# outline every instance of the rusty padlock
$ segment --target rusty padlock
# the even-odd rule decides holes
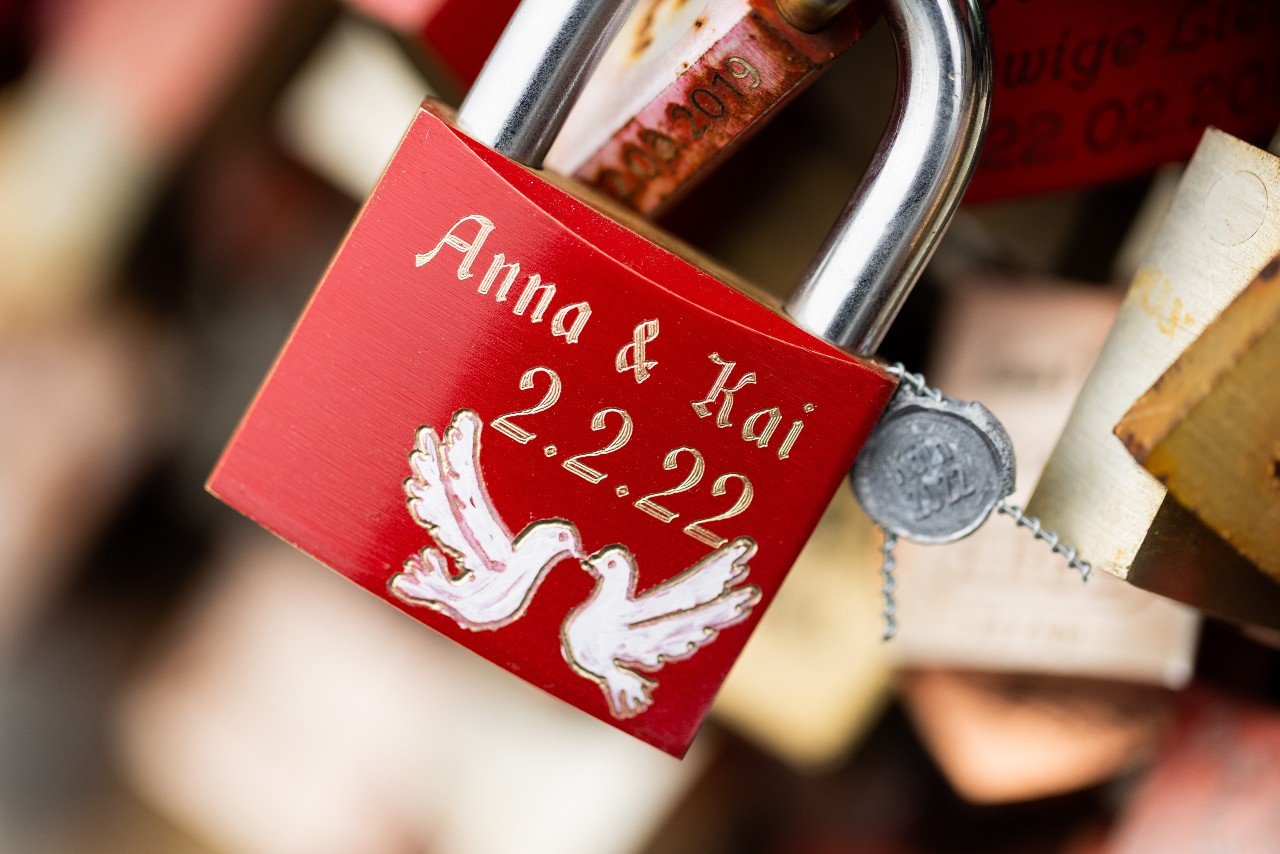
[[[535,171],[577,93],[632,4],[571,0],[525,0],[452,124],[434,103],[423,104],[213,473],[208,488],[233,507],[410,615],[577,707],[677,756],[686,750],[724,678],[894,391],[896,380],[869,357],[931,252],[968,180],[985,123],[989,82],[988,50],[977,0],[892,0],[886,14],[900,45],[900,100],[878,155],[783,315],[611,219]]]

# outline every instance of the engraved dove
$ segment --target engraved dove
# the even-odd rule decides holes
[[[608,546],[582,561],[583,568],[598,580],[590,596],[567,616],[561,631],[562,654],[577,673],[599,683],[614,718],[631,718],[649,709],[656,680],[643,677],[636,670],[654,672],[669,662],[684,660],[716,638],[720,630],[745,620],[762,595],[755,585],[737,586],[749,574],[747,563],[757,550],[754,540],[743,537],[726,544],[676,576],[636,597],[637,566],[631,550],[619,545]]]
[[[389,589],[400,600],[443,612],[464,628],[473,631],[498,629],[520,618],[549,570],[563,558],[583,556],[578,532],[574,524],[555,518],[530,523],[514,539],[494,507],[481,476],[480,459],[482,421],[473,410],[457,410],[442,440],[431,427],[420,427],[409,459],[412,476],[404,481],[410,515],[430,533],[437,547],[427,547],[404,562],[403,571],[390,578]],[[457,571],[451,571],[447,557],[452,559]]]

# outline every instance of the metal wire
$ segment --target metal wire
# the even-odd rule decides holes
[[[1026,515],[1018,505],[1001,500],[997,506],[997,513],[1011,517],[1016,527],[1028,529],[1035,539],[1046,542],[1053,553],[1063,556],[1070,568],[1079,572],[1083,581],[1088,582],[1092,574],[1092,565],[1080,557],[1077,549],[1073,546],[1065,545],[1057,533],[1045,529],[1038,518]],[[881,527],[884,539],[880,551],[882,555],[881,573],[883,577],[882,591],[884,600],[883,614],[885,619],[884,640],[889,641],[895,636],[897,629],[895,592],[897,587],[895,573],[897,562],[893,552],[898,543],[898,535]],[[922,374],[909,372],[901,362],[885,366],[886,371],[908,387],[912,393],[938,401],[942,399],[942,391],[929,385]]]
[[[1092,574],[1092,567],[1090,563],[1079,558],[1077,550],[1074,546],[1064,546],[1056,532],[1045,530],[1038,518],[1026,515],[1020,507],[1002,500],[996,508],[1000,514],[1010,516],[1018,527],[1027,527],[1034,537],[1049,544],[1051,551],[1064,557],[1069,567],[1080,572],[1083,581],[1088,582]]]
[[[883,577],[882,591],[884,602],[883,614],[885,621],[883,640],[888,641],[892,639],[897,631],[895,590],[897,585],[894,573],[897,563],[893,551],[899,541],[896,534],[886,529],[880,528],[884,538],[880,550],[883,556],[881,567],[881,573]]]
[[[930,387],[926,382],[922,374],[908,372],[902,363],[894,363],[884,367],[886,371],[903,383],[909,386],[916,395],[928,397],[937,402],[942,401],[942,393],[938,389]]]

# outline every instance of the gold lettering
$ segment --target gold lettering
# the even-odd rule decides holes
[[[747,441],[753,442],[760,448],[767,447],[782,418],[781,410],[776,407],[755,412],[744,421],[742,429],[742,438]],[[763,431],[757,431],[756,426],[759,419],[767,417],[767,423]]]
[[[518,262],[505,263],[505,254],[496,252],[489,268],[477,290],[481,294],[487,294],[501,271],[507,270],[495,296],[495,300],[499,302],[506,300],[509,291],[520,270],[520,266]]]
[[[796,420],[792,424],[787,435],[778,450],[777,455],[779,460],[787,459],[797,440],[804,426],[803,420]],[[806,403],[803,408],[805,413],[812,413],[816,407],[811,403]]]
[[[456,275],[459,281],[471,278],[475,275],[472,269],[488,237],[495,229],[494,221],[481,214],[473,214],[459,219],[430,251],[415,255],[415,265],[420,267],[432,262],[445,247],[461,253]],[[516,316],[526,316],[529,323],[540,323],[551,309],[557,292],[557,284],[542,281],[540,274],[533,273],[528,276],[520,296],[510,312]],[[522,263],[514,260],[509,263],[504,253],[497,252],[492,255],[487,270],[476,289],[480,296],[493,292],[495,302],[506,302],[517,279],[521,274]],[[591,305],[585,300],[560,307],[555,311],[550,327],[552,335],[572,344],[579,340],[592,313]],[[475,236],[467,238],[473,227]]]
[[[697,401],[690,403],[698,417],[708,417],[710,413],[709,405],[719,397],[724,397],[715,421],[717,426],[723,428],[731,425],[729,417],[734,401],[733,395],[745,386],[756,383],[756,376],[754,372],[748,372],[731,388],[727,387],[728,380],[736,366],[736,362],[722,360],[717,353],[711,353],[708,358],[715,363],[721,365],[722,369],[707,396],[701,401]]]
[[[651,370],[659,363],[655,360],[646,360],[646,345],[656,339],[659,334],[659,320],[653,319],[637,325],[632,334],[632,342],[620,348],[615,359],[615,366],[618,373],[624,373],[629,370],[633,372],[637,385],[649,379]]]
[[[552,334],[559,337],[563,337],[567,343],[572,344],[577,342],[591,314],[591,309],[588,303],[584,301],[564,306],[554,315],[551,327]],[[570,311],[576,312],[576,316],[572,324],[566,326],[566,317]]]
[[[552,283],[541,283],[540,274],[531,274],[519,300],[512,310],[515,315],[522,316],[532,301],[535,295],[541,293],[539,302],[530,317],[530,322],[536,323],[540,322],[556,290],[556,285]]]
[[[461,281],[470,278],[473,274],[470,269],[489,234],[494,228],[494,223],[482,214],[472,214],[457,221],[430,252],[415,255],[416,266],[420,267],[432,261],[443,247],[448,246],[464,254],[458,268],[457,277]],[[473,222],[479,226],[474,240],[467,241],[454,234],[463,224]]]

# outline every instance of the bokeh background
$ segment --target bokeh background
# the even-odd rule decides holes
[[[1208,850],[1279,851],[1280,655],[1267,636],[1207,619],[1106,578],[1084,593],[1066,569],[1006,532],[962,552],[905,550],[900,640],[880,643],[877,537],[847,495],[838,499],[687,759],[679,763],[571,710],[427,631],[265,534],[204,493],[203,480],[417,104],[429,91],[455,103],[459,91],[409,36],[370,12],[329,0],[0,0],[0,852],[658,852],[1157,851],[1163,810],[1202,809],[1221,825],[1201,828]],[[883,349],[960,394],[980,395],[1008,422],[1025,465],[1043,464],[1176,182],[1176,170],[1102,187],[963,211]],[[867,163],[893,101],[894,50],[882,25],[662,220],[666,227],[777,295],[796,280]],[[1069,644],[1105,598],[1114,617],[1068,666],[1047,651],[1019,660],[979,643],[962,667],[943,653],[974,625],[1031,620]],[[1115,651],[1140,647],[1142,662],[1117,676]],[[1218,768],[1225,752],[1245,765]]]

